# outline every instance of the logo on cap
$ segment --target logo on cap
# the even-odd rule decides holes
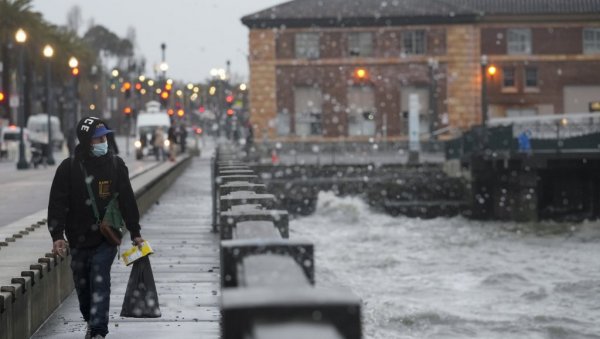
[[[83,122],[83,123],[80,130],[84,132],[89,132],[91,127],[95,121],[94,119],[90,118],[86,118]]]

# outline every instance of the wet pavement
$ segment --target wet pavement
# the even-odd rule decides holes
[[[218,304],[219,292],[219,266],[218,237],[211,232],[210,220],[211,205],[209,160],[205,154],[205,158],[195,158],[190,166],[174,184],[144,216],[141,221],[143,237],[149,241],[155,253],[150,258],[158,292],[162,318],[142,319],[123,318],[119,316],[131,267],[124,266],[123,261],[114,261],[112,272],[112,286],[109,331],[108,337],[121,338],[142,338],[146,339],[171,337],[176,338],[219,338],[219,326],[220,316]],[[85,325],[79,312],[76,294],[72,293],[46,323],[32,338],[45,338],[60,339],[83,338],[85,333]],[[123,244],[122,251],[129,248],[130,244]]]

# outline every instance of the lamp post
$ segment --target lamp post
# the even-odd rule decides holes
[[[482,79],[481,96],[481,126],[484,127],[487,121],[487,105],[488,107],[487,98],[487,76],[486,69],[488,62],[487,55],[481,55],[481,75]]]
[[[25,88],[24,81],[24,57],[25,49],[24,45],[27,39],[27,33],[23,29],[19,29],[15,35],[15,39],[19,46],[18,72],[19,98],[19,106],[18,111],[20,131],[19,152],[19,159],[17,163],[17,169],[25,169],[29,168],[29,165],[25,158],[24,127],[25,129],[24,102],[24,92]]]
[[[428,60],[430,83],[429,105],[430,117],[429,125],[430,131],[430,140],[432,141],[437,140],[437,136],[435,132],[438,127],[437,104],[437,84],[435,72],[437,71],[439,63],[437,59],[433,58],[429,58]]]
[[[166,62],[166,45],[165,43],[161,43],[161,52],[162,56],[161,63],[159,67],[159,68],[162,73],[162,79],[163,81],[166,80],[166,73],[168,69],[168,65]]]
[[[51,45],[47,44],[43,50],[43,54],[47,61],[46,62],[46,106],[48,119],[47,123],[48,131],[47,160],[47,164],[54,166],[55,162],[53,154],[51,119],[53,111],[52,102],[51,74],[51,59],[54,55],[54,51]]]
[[[71,69],[72,79],[71,85],[72,105],[69,116],[69,121],[70,127],[68,135],[68,145],[70,157],[74,155],[76,133],[75,128],[76,128],[75,124],[77,123],[78,119],[77,115],[78,107],[78,95],[77,91],[78,89],[79,63],[76,57],[72,56],[68,61],[68,65]]]

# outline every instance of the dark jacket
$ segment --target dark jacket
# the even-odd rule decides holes
[[[48,210],[48,225],[53,241],[64,239],[63,232],[66,236],[71,248],[86,248],[98,246],[103,240],[92,207],[89,203],[89,196],[80,163],[84,166],[89,177],[92,177],[91,186],[101,218],[102,220],[107,205],[114,193],[119,191],[119,207],[132,240],[136,237],[140,237],[139,212],[129,178],[128,169],[122,159],[110,152],[106,156],[97,157],[83,156],[76,150],[75,159],[67,158],[58,167],[51,187]]]

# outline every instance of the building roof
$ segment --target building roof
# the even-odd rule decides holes
[[[250,27],[270,27],[289,26],[293,27],[324,26],[383,25],[381,24],[393,25],[427,23],[473,22],[496,16],[506,16],[517,17],[521,16],[570,15],[581,15],[600,14],[600,0],[292,0],[243,17],[241,22]]]

